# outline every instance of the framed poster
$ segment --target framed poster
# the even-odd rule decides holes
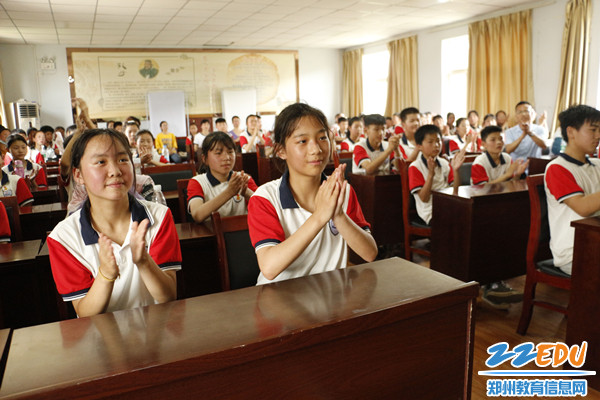
[[[181,91],[185,93],[187,112],[191,114],[219,114],[223,113],[221,96],[224,89],[255,89],[256,93],[257,112],[277,113],[286,106],[299,100],[298,87],[298,51],[172,49],[128,49],[68,48],[67,52],[70,74],[72,78],[71,95],[86,100],[92,118],[116,118],[131,115],[146,115],[146,93],[164,91]]]

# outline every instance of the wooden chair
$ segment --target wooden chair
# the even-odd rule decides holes
[[[345,178],[349,183],[350,181],[350,177],[352,173],[352,164],[353,158],[352,160],[353,152],[343,151],[339,153],[338,154],[339,163],[347,164],[346,165],[345,174]]]
[[[459,184],[462,185],[471,185],[471,176],[472,162],[464,162],[459,169],[458,177],[454,177],[459,179]]]
[[[193,153],[191,153],[187,152],[186,141],[187,137],[177,137],[176,142],[177,140],[177,151],[180,152],[186,152],[188,153],[185,157],[181,157],[183,161],[188,161],[193,160]],[[193,147],[193,143],[192,145],[189,147]],[[190,150],[193,151],[193,149]]]
[[[222,290],[226,291],[255,285],[260,271],[254,248],[251,243],[248,230],[247,215],[234,216],[221,218],[219,212],[212,212],[212,226],[217,242],[218,262],[221,276]]]
[[[528,176],[527,181],[530,203],[530,227],[526,257],[527,269],[522,311],[517,331],[520,335],[525,335],[531,319],[534,304],[567,315],[567,308],[548,302],[535,299],[535,291],[537,283],[543,283],[563,289],[570,290],[571,283],[570,276],[554,266],[549,246],[550,234],[548,221],[546,195],[544,187],[544,174]]]
[[[193,222],[193,218],[191,216],[187,211],[187,189],[190,179],[178,179],[177,182],[178,199],[179,203],[180,220],[183,224],[183,222]]]
[[[402,211],[404,230],[404,253],[407,260],[412,261],[412,252],[430,257],[430,251],[412,246],[412,240],[425,237],[431,237],[431,227],[422,222],[418,222],[419,219],[416,210],[415,201],[413,196],[410,192],[408,173],[409,163],[404,162],[400,162],[399,168],[401,177],[402,193]]]
[[[11,241],[13,242],[22,240],[22,233],[20,221],[19,204],[16,196],[9,196],[7,197],[0,197],[0,200],[3,204],[8,218],[11,231]]]
[[[177,190],[177,179],[188,179],[193,177],[196,173],[196,168],[195,163],[182,163],[180,164],[171,164],[164,166],[160,166],[146,167],[142,168],[142,174],[149,175],[157,185],[161,185],[162,192],[172,191]]]

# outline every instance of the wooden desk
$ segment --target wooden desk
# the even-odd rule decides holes
[[[365,175],[351,174],[351,181],[366,220],[371,224],[371,230],[378,245],[401,243],[403,242],[402,197],[402,192],[400,176],[395,174],[381,175]]]
[[[64,399],[117,398],[136,399],[161,398],[196,398],[245,399],[272,398],[331,399],[354,398],[468,399],[470,395],[474,321],[472,314],[479,287],[474,283],[463,283],[420,266],[396,258],[259,287],[253,287],[159,305],[23,329],[14,332],[0,398],[59,398]]]
[[[52,289],[54,284],[50,270],[43,264],[36,261],[41,242],[40,240],[34,240],[21,242],[0,244],[0,328],[17,328],[50,322],[57,321],[55,294]]]
[[[34,198],[34,204],[38,205],[43,204],[47,204],[51,203],[60,202],[59,189],[58,185],[50,185],[46,187],[40,187],[35,190],[31,192]]]
[[[23,236],[23,240],[29,240],[42,239],[46,237],[47,232],[52,230],[56,225],[66,217],[67,213],[67,207],[68,203],[53,203],[49,204],[45,204],[20,207],[20,219]]]
[[[58,185],[58,178],[59,174],[54,173],[52,174],[47,175],[47,181],[48,185]]]
[[[529,161],[528,174],[531,175],[541,174],[545,173],[545,169],[548,163],[553,160],[557,156],[553,155],[552,156],[544,155],[539,158],[533,157],[529,157],[528,160]]]
[[[488,185],[466,186],[459,187],[458,195],[454,195],[452,187],[433,193],[433,199],[431,268],[456,278],[467,281],[472,280],[484,284],[526,274],[526,250],[529,228],[529,201],[526,182],[522,180]]]
[[[600,297],[597,292],[600,285],[600,218],[592,217],[570,223],[575,232],[570,297],[568,309],[568,320],[566,338],[566,343],[570,345],[576,344],[581,345],[582,341],[588,341],[587,359],[582,369],[600,371],[600,327],[597,322],[600,314]],[[600,391],[600,375],[586,377],[590,386]]]
[[[211,228],[204,224],[190,223],[186,222],[176,224],[177,233],[179,237],[182,256],[182,270],[177,273],[178,289],[178,298],[181,299],[213,293],[221,292],[221,279],[218,264],[218,260],[216,239]]]

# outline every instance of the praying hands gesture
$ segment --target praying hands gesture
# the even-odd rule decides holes
[[[321,227],[336,215],[336,211],[342,206],[338,204],[339,202],[340,194],[342,190],[342,186],[340,183],[339,171],[342,166],[341,164],[326,180],[321,183],[315,199],[315,210],[313,214],[317,219]]]
[[[244,196],[248,186],[248,182],[250,178],[250,176],[242,171],[238,172],[234,171],[229,181],[227,189],[230,195],[230,198],[239,194],[240,195]]]

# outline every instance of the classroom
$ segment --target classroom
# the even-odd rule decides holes
[[[15,288],[9,295],[24,306],[35,326],[11,311],[6,295],[0,297],[0,398],[153,398],[158,396],[224,398],[286,397],[298,398],[487,398],[497,385],[521,380],[478,374],[494,370],[487,362],[493,344],[506,341],[511,349],[523,342],[589,344],[585,371],[600,368],[600,340],[594,327],[582,327],[599,300],[594,295],[600,276],[591,272],[561,285],[538,285],[535,298],[560,305],[563,311],[535,306],[530,323],[523,325],[522,301],[499,310],[481,301],[486,286],[505,280],[519,292],[525,291],[530,220],[530,193],[525,179],[486,185],[469,185],[432,191],[433,223],[413,254],[406,257],[408,229],[402,205],[414,196],[408,193],[408,170],[388,175],[338,175],[338,164],[352,169],[352,153],[339,152],[323,170],[341,181],[348,177],[362,214],[348,217],[377,244],[377,261],[367,262],[372,251],[348,242],[350,267],[275,283],[259,255],[260,280],[271,284],[232,290],[237,284],[216,267],[222,260],[254,258],[254,252],[222,253],[213,222],[191,223],[194,195],[190,186],[162,188],[174,222],[166,229],[179,237],[179,259],[168,246],[146,247],[161,272],[176,278],[176,288],[163,286],[176,291],[177,301],[69,320],[75,310],[55,306],[62,302],[51,278],[52,242],[62,243],[58,235],[46,236],[67,214],[67,194],[60,189],[61,162],[53,159],[43,168],[49,179],[48,189],[33,193],[34,202],[17,211],[23,242],[11,244],[16,251],[0,249],[0,280],[23,273],[13,288],[31,285],[31,297]],[[478,104],[466,85],[471,76],[469,37],[473,24],[518,13],[529,13],[529,78],[518,84],[530,98],[516,98],[514,94],[490,102],[492,109],[478,109],[480,118],[503,109],[514,119],[516,102],[527,100],[535,113],[546,118],[549,145],[558,127],[558,114],[572,104],[557,106],[561,79],[575,85],[575,78],[563,78],[563,37],[569,7],[587,5],[591,21],[600,21],[600,0],[308,0],[300,4],[286,0],[0,0],[0,103],[3,107],[1,125],[11,128],[9,103],[22,100],[39,104],[40,125],[69,127],[80,109],[71,99],[80,96],[90,105],[88,117],[102,122],[136,116],[155,138],[162,129],[146,120],[146,99],[131,107],[129,97],[109,110],[106,68],[100,63],[124,56],[152,62],[132,69],[161,91],[159,82],[167,73],[178,74],[175,58],[196,74],[176,88],[186,93],[187,125],[208,118],[212,127],[222,115],[231,129],[231,115],[223,111],[221,90],[233,85],[219,75],[220,63],[261,53],[279,72],[264,79],[277,79],[279,92],[252,112],[262,116],[264,131],[274,131],[275,117],[293,102],[305,103],[321,111],[329,127],[337,125],[337,115],[380,114],[387,117],[411,106],[425,113],[463,117]],[[411,93],[396,92],[398,109],[387,110],[390,43],[409,38],[415,42]],[[579,82],[581,104],[600,109],[600,23],[588,24],[583,83]],[[232,170],[249,172],[254,180],[243,184],[252,193],[281,175],[268,153],[244,154],[243,144]],[[574,265],[597,265],[600,222],[596,216],[575,223]],[[347,56],[361,50],[361,84],[349,84]],[[541,173],[555,155],[549,151],[529,161],[530,175]],[[600,398],[600,378],[585,377],[586,398]],[[58,355],[68,361],[51,366],[22,350],[30,344],[33,354]],[[169,180],[192,177],[186,164],[168,165]],[[185,268],[200,257],[214,263],[215,268]],[[41,379],[33,384],[19,375],[29,368]],[[140,171],[153,177],[165,166],[145,167]],[[162,221],[163,209],[146,208],[146,212]],[[559,382],[548,377],[531,376],[530,382]],[[274,193],[273,185],[259,194],[262,201]],[[477,154],[463,153],[469,169]],[[564,370],[529,364],[522,369]],[[519,69],[513,62],[503,60],[501,67]],[[158,226],[149,226],[148,235],[157,235]],[[327,229],[336,231],[335,213]],[[350,94],[360,85],[362,98]],[[269,218],[263,205],[259,221]],[[235,71],[245,76],[248,63]],[[30,305],[42,298],[52,304]],[[178,262],[180,270],[162,268]],[[489,239],[501,245],[489,250]],[[496,369],[517,369],[507,363]],[[442,325],[447,332],[431,334]],[[448,353],[448,363],[437,362]]]

